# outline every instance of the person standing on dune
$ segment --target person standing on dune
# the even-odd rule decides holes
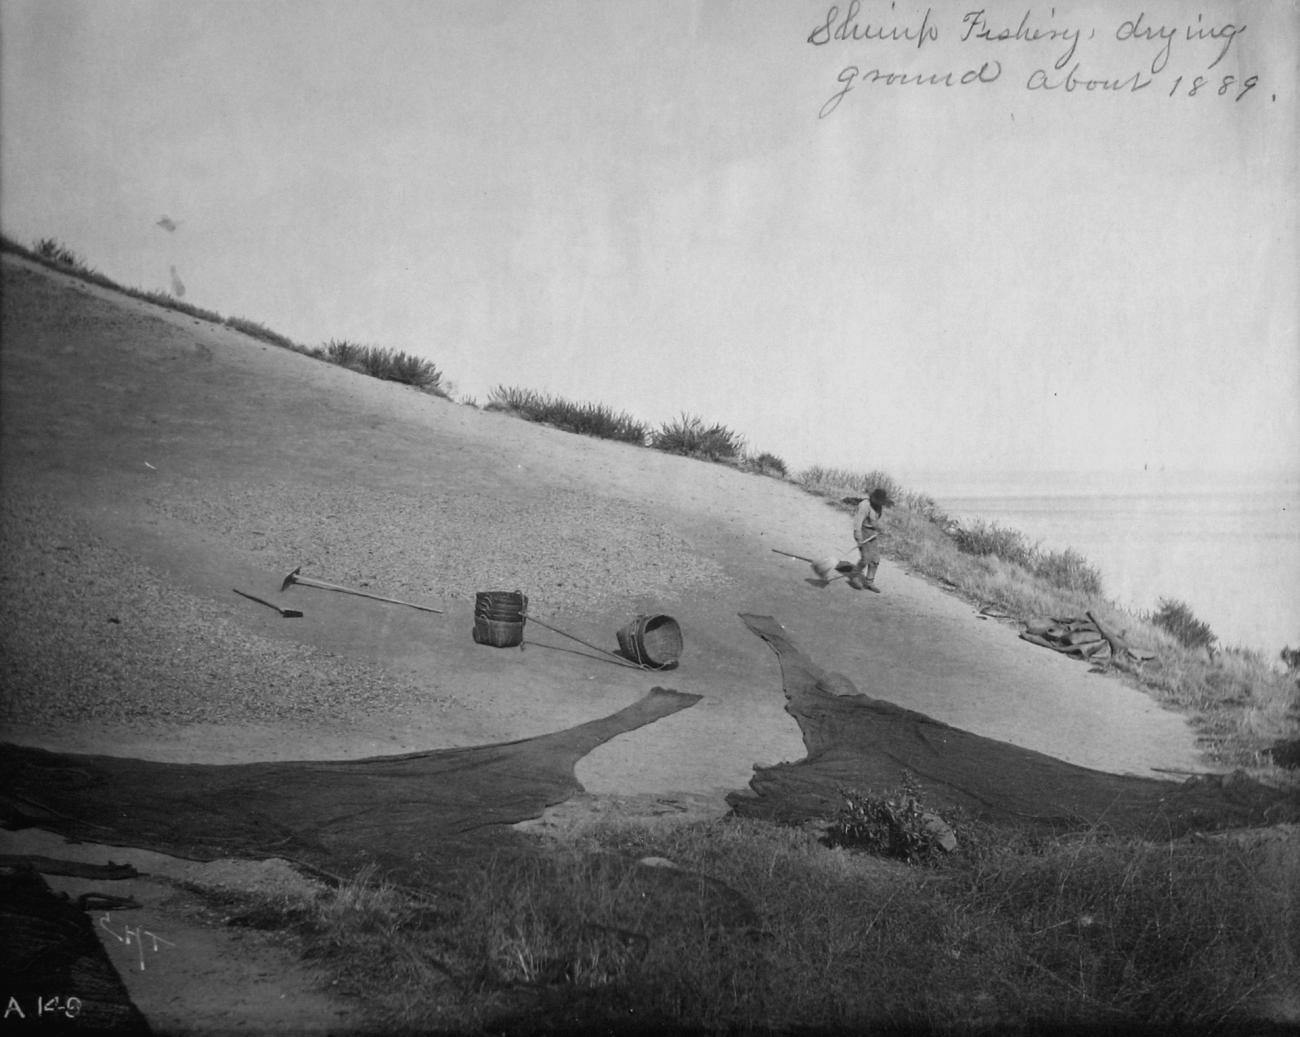
[[[875,488],[868,497],[844,497],[843,502],[857,507],[854,514],[854,534],[860,557],[847,578],[849,584],[855,589],[864,589],[879,593],[874,580],[881,558],[877,541],[882,532],[883,510],[894,503],[884,488]]]

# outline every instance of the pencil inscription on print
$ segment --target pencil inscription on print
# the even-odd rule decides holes
[[[834,87],[817,112],[820,120],[837,111],[851,91],[876,87],[924,87],[959,92],[992,90],[997,83],[1006,88],[1051,95],[1145,95],[1172,98],[1220,98],[1235,102],[1245,99],[1261,82],[1258,71],[1241,66],[1240,45],[1236,47],[1237,70],[1228,73],[1225,62],[1249,24],[1205,13],[1169,21],[1149,17],[1146,11],[1111,22],[1072,21],[1067,9],[1029,7],[1016,17],[983,8],[959,13],[926,8],[909,15],[891,6],[874,14],[864,11],[860,0],[852,0],[845,8],[832,3],[810,30],[805,43],[850,58],[834,72]]]

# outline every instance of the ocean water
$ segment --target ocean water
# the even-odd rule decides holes
[[[1105,595],[1134,611],[1154,610],[1160,598],[1181,600],[1216,633],[1221,645],[1261,649],[1275,662],[1282,646],[1300,647],[1300,476],[1209,476],[1142,472],[1121,474],[1071,473],[974,475],[921,473],[904,481],[911,488],[930,493],[948,513],[963,519],[981,518],[1019,529],[1047,549],[1073,548],[1101,571]]]

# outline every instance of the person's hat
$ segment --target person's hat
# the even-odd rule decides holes
[[[869,498],[871,505],[877,510],[882,510],[884,507],[891,506],[895,503],[889,496],[886,490],[882,488],[877,488],[872,491]]]
[[[847,496],[842,498],[842,503],[854,507],[860,504],[865,498],[857,496]]]

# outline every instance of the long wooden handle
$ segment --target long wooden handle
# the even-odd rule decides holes
[[[295,575],[294,582],[309,586],[350,594],[384,602],[397,604],[432,613],[443,614],[442,610],[359,590]]]

